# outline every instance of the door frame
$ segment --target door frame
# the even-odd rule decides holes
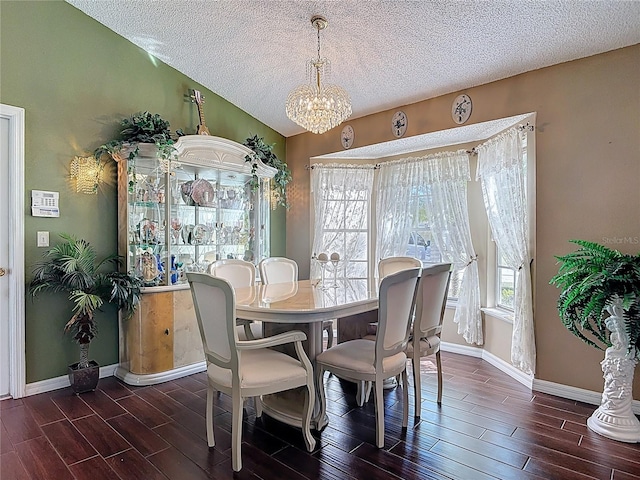
[[[25,395],[26,383],[25,338],[25,279],[24,256],[24,181],[25,139],[25,112],[23,108],[0,104],[0,116],[9,120],[9,178],[7,178],[9,194],[8,212],[15,212],[15,215],[8,215],[9,257],[8,269],[9,273],[9,394],[14,398],[20,398]]]

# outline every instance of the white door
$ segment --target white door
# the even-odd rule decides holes
[[[15,398],[21,397],[25,394],[24,315],[24,221],[23,217],[24,205],[24,109],[4,105],[0,105],[0,398],[11,396]]]
[[[8,257],[8,228],[9,224],[8,215],[9,157],[10,119],[1,116],[0,121],[0,243],[0,339],[1,343],[0,350],[0,398],[9,395],[9,294]]]

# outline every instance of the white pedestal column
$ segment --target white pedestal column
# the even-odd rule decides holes
[[[607,308],[611,316],[607,318],[606,325],[611,333],[610,338],[612,346],[607,348],[604,359],[601,363],[605,381],[601,404],[587,421],[588,427],[596,433],[615,440],[632,443],[640,442],[640,422],[632,412],[632,391],[634,370],[637,363],[635,348],[628,350],[629,340],[624,327],[623,309],[620,301],[616,301],[613,305]]]

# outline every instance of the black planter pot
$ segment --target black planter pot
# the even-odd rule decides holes
[[[78,368],[78,363],[73,364],[68,367],[68,375],[71,386],[74,393],[78,394],[95,390],[97,386],[99,378],[99,365],[94,361],[89,361],[89,367],[83,368]]]

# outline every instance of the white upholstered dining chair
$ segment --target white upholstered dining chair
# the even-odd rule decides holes
[[[270,284],[290,282],[298,280],[298,265],[294,260],[284,257],[271,257],[261,260],[258,266],[262,283],[266,284]]]
[[[379,279],[382,279],[386,276],[397,272],[403,270],[417,267],[421,269],[422,263],[420,260],[413,257],[403,256],[394,256],[381,259],[378,264],[378,273]]]
[[[398,272],[404,270],[412,268],[422,268],[422,262],[414,257],[402,256],[394,256],[381,259],[378,264],[378,276],[380,280],[387,276]],[[371,390],[371,384],[368,382],[358,382],[358,388],[356,396],[356,401],[358,406],[362,406],[369,398]],[[369,325],[367,334],[364,338],[368,340],[375,341],[377,328],[377,322]],[[396,378],[389,378],[385,383],[384,387],[390,389],[396,387],[397,383]]]
[[[235,472],[242,468],[241,450],[243,407],[243,398],[265,395],[306,386],[306,392],[303,409],[302,432],[307,450],[312,451],[316,444],[309,430],[315,399],[314,379],[312,365],[302,346],[306,336],[302,331],[291,331],[262,339],[242,341],[237,338],[235,295],[232,285],[226,280],[202,273],[187,273],[198,323],[206,357],[208,384],[206,406],[206,422],[207,440],[209,447],[215,446],[213,400],[215,390],[231,396],[232,402],[232,465]],[[297,359],[267,347],[288,344],[294,343]],[[257,407],[255,416],[260,417],[263,412]]]
[[[262,283],[265,284],[273,284],[298,281],[298,264],[294,260],[284,257],[270,257],[262,260],[258,266]],[[333,345],[334,334],[333,333],[333,323],[331,320],[323,321],[323,330],[327,332],[328,337],[327,344],[327,349]]]
[[[442,370],[440,348],[440,338],[452,270],[452,263],[433,265],[422,269],[418,289],[412,333],[408,342],[406,352],[408,357],[412,362],[415,402],[415,417],[419,418],[421,411],[421,391],[420,358],[436,353],[438,391],[437,396],[437,404],[441,406],[442,392]]]
[[[316,381],[320,388],[320,419],[326,414],[326,401],[324,397],[324,370],[330,371],[339,377],[359,381],[373,382],[375,395],[376,443],[379,448],[384,447],[384,419],[383,388],[382,384],[384,379],[402,375],[403,381],[403,428],[408,425],[408,396],[406,367],[407,359],[405,351],[409,335],[409,324],[415,300],[420,269],[414,268],[401,271],[387,276],[382,280],[379,290],[378,331],[374,342],[364,339],[359,339],[342,342],[316,356]]]
[[[238,259],[221,259],[210,264],[207,271],[210,275],[227,280],[234,288],[238,288],[247,287],[255,285],[256,279],[256,269],[253,263]],[[239,330],[238,335],[241,340],[245,340],[259,338],[263,336],[262,322],[238,319]]]

